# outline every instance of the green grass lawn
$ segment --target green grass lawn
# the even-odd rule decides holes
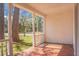
[[[17,53],[27,49],[32,46],[32,36],[31,35],[27,36],[26,34],[26,36],[22,35],[19,35],[19,37],[20,41],[16,43],[13,43],[13,54],[15,55]],[[5,45],[5,42],[2,44],[4,45],[3,50],[4,48],[4,56],[6,51]],[[5,39],[8,39],[8,36],[5,36]],[[0,46],[1,46],[1,45],[0,44]]]
[[[20,42],[14,43],[13,46],[13,53],[16,54],[18,52],[20,52],[27,49],[32,46],[32,36],[28,36],[20,35],[19,38],[20,38]]]

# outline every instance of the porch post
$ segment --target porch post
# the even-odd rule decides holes
[[[36,30],[37,34],[36,32],[37,40],[40,40],[39,36],[40,38],[39,29],[38,19],[36,19],[37,21],[37,32]],[[37,45],[41,44],[39,43],[41,42],[37,43]]]
[[[35,16],[33,12],[32,17],[32,25],[33,37],[32,35],[33,41],[33,47],[36,47],[36,43],[35,34],[35,22],[34,24]]]
[[[44,16],[44,42],[46,43],[47,42],[46,37],[46,18]]]
[[[8,55],[12,56],[13,55],[13,51],[12,42],[12,18],[11,20],[12,12],[12,4],[8,4],[9,8],[8,6],[9,10],[8,21],[8,35],[9,39],[8,46]]]

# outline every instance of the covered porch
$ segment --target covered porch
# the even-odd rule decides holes
[[[49,3],[44,4],[40,3],[42,4],[35,4],[19,3],[16,3],[12,4],[8,4],[9,8],[8,24],[8,34],[9,40],[5,41],[9,43],[6,44],[6,53],[7,55],[11,55],[12,57],[13,53],[13,45],[12,45],[13,43],[12,32],[13,34],[12,29],[12,21],[13,21],[11,17],[13,16],[11,16],[12,14],[12,8],[14,7],[25,10],[25,11],[29,11],[32,15],[32,32],[33,30],[32,35],[32,47],[29,47],[31,48],[25,50],[15,54],[17,55],[15,56],[71,56],[75,55],[76,51],[75,53],[76,50],[75,45],[75,41],[74,37],[75,37],[73,28],[74,24],[74,18],[72,17],[76,17],[74,15],[75,8],[75,4],[47,4]],[[42,22],[43,20],[42,26],[42,30],[40,33],[38,30],[36,34],[35,30],[35,16],[43,17],[42,18]],[[3,41],[2,39],[1,43]],[[37,26],[38,28],[38,23]]]

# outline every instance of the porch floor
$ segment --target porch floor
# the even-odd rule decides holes
[[[18,56],[73,56],[74,54],[73,46],[72,45],[60,44],[53,44],[45,43],[40,45],[37,47],[32,47],[22,52],[15,54]]]

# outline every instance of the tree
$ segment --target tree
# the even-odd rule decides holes
[[[19,25],[20,32],[24,34],[25,37],[26,30],[25,32],[26,28],[25,24],[26,22],[26,16],[22,16],[24,15],[20,16],[20,27]]]
[[[4,4],[2,3],[0,3],[0,40],[4,39]]]
[[[18,42],[19,40],[19,34],[18,36],[19,32],[19,8],[15,7],[14,8],[14,13],[13,18],[12,31],[12,37],[14,42]]]

